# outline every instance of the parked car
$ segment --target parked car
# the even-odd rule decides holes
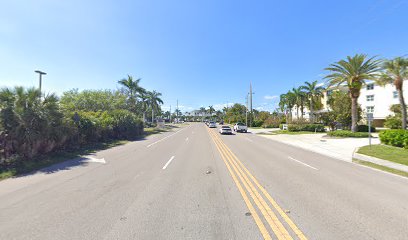
[[[210,121],[208,125],[209,127],[210,128],[216,128],[217,127],[215,122],[211,121],[211,123]]]
[[[219,129],[219,133],[222,134],[232,134],[232,129],[228,126],[225,125],[223,126]]]
[[[244,124],[239,122],[235,124],[233,129],[234,129],[235,132],[242,132],[246,133],[247,131],[247,126]]]

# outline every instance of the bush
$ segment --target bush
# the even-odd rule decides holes
[[[380,133],[379,135],[381,143],[397,147],[401,147],[408,148],[408,132],[407,130],[399,129],[394,129],[392,130],[386,130]]]
[[[358,132],[369,132],[369,130],[368,125],[358,125]],[[370,126],[371,128],[371,132],[376,132],[376,128],[372,126]]]
[[[361,138],[365,138],[369,137],[369,134],[366,132],[354,132],[346,130],[335,130],[337,131],[332,131],[327,133],[328,136],[335,137],[346,137]]]
[[[263,125],[263,121],[261,120],[254,120],[252,124],[252,127],[261,127]]]
[[[262,126],[265,128],[276,128],[280,127],[280,122],[281,122],[279,118],[275,117],[268,117],[264,122]]]
[[[288,124],[288,131],[293,132],[300,131],[321,132],[325,132],[325,129],[323,124]]]
[[[400,117],[396,116],[388,116],[385,121],[384,124],[385,127],[393,129],[401,129],[402,127],[402,122]]]

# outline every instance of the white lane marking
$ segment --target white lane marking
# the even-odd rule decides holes
[[[185,128],[181,129],[172,134],[161,139],[146,146],[148,147],[148,148],[166,139],[176,134],[184,129]]]
[[[104,158],[100,159],[99,159],[92,157],[88,156],[86,161],[89,162],[95,163],[99,163],[106,164],[106,162]]]
[[[288,159],[295,161],[303,165],[313,169],[316,170],[320,170],[316,168],[300,161],[289,156]]]
[[[253,142],[253,140],[247,137],[246,138],[247,140],[251,142]]]
[[[163,170],[167,168],[167,167],[175,157],[176,156],[172,156],[168,161],[163,167],[162,170],[163,168]]]
[[[186,141],[190,140],[189,139],[188,136],[185,140]]]

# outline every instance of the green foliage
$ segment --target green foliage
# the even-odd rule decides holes
[[[323,124],[311,124],[305,123],[307,124],[288,124],[288,131],[293,132],[302,131],[319,132],[325,132],[325,129]]]
[[[387,116],[384,123],[384,126],[391,129],[401,129],[402,127],[401,117],[399,116],[395,116],[389,115],[391,116]]]
[[[358,132],[369,132],[369,128],[368,125],[358,125]],[[371,132],[376,132],[376,128],[372,126],[370,126],[371,130]]]
[[[397,147],[401,147],[408,148],[408,130],[398,129],[394,129],[390,130],[386,130],[380,133],[379,135],[381,143]]]
[[[43,97],[37,89],[17,87],[13,89],[8,88],[0,89],[0,166],[5,167],[18,164],[27,164],[31,161],[35,161],[37,156],[63,149],[77,148],[83,145],[113,139],[128,139],[141,135],[143,130],[143,123],[135,114],[125,109],[119,109],[125,107],[123,98],[118,92],[102,91],[87,91],[80,93],[74,90],[64,94],[64,102],[60,104],[58,98],[53,94]],[[64,108],[60,108],[61,104]]]
[[[328,103],[331,109],[331,113],[326,120],[334,120],[334,122],[340,123],[343,127],[344,128],[350,128],[352,123],[351,116],[352,116],[351,107],[352,103],[348,93],[347,92],[339,91],[333,91],[329,98]],[[358,119],[361,119],[361,114],[362,112],[360,107],[358,107]],[[333,124],[334,123],[328,123],[329,126]]]
[[[343,137],[360,138],[365,138],[369,137],[369,134],[366,132],[354,132],[347,130],[338,130],[336,131],[331,131],[327,133],[328,136],[335,137]]]
[[[225,115],[224,120],[226,122],[234,123],[239,122],[244,122],[246,121],[246,117],[245,112],[246,114],[246,108],[244,105],[236,103],[231,107],[230,107],[226,113],[226,117]]]
[[[401,107],[399,104],[395,104],[390,107],[390,111],[394,113],[393,114],[386,117],[384,124],[385,127],[393,129],[402,129],[402,114]]]
[[[129,109],[125,95],[118,91],[104,90],[85,90],[80,92],[76,89],[74,89],[63,93],[60,102],[61,107],[65,112],[86,111],[111,111],[115,109]]]
[[[263,122],[262,127],[267,128],[276,128],[280,127],[281,121],[281,119],[279,117],[275,116],[271,116],[269,117]]]

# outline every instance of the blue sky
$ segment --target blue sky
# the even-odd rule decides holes
[[[212,0],[194,1],[190,0],[180,1],[149,0],[143,1],[96,1],[74,0],[66,1],[44,0],[3,0],[0,4],[0,86],[37,86],[38,77],[33,70],[40,69],[48,73],[43,82],[43,89],[48,92],[61,93],[72,88],[85,89],[118,89],[117,81],[128,74],[142,78],[142,86],[162,92],[165,102],[164,109],[175,105],[177,98],[183,111],[210,105],[221,106],[227,103],[244,102],[250,80],[253,85],[255,108],[272,110],[278,100],[276,96],[306,81],[321,80],[324,73],[323,69],[333,62],[350,55],[361,53],[391,57],[408,54],[408,2],[395,0],[321,1],[235,1]]]

